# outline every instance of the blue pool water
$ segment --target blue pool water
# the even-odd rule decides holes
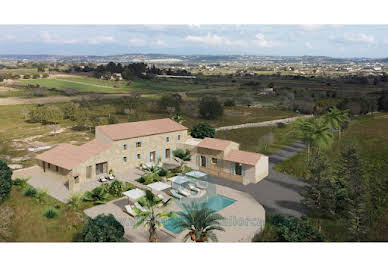
[[[216,196],[209,198],[206,202],[206,206],[211,209],[217,211],[221,210],[234,203],[236,201],[220,195],[216,195]],[[175,217],[166,220],[162,222],[164,227],[165,228],[175,234],[179,234],[182,230],[174,226],[175,222],[182,219],[181,217]]]

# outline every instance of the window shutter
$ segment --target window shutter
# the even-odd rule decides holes
[[[150,153],[147,153],[147,163],[151,162],[150,161]]]
[[[134,144],[134,148],[136,149],[136,141]]]
[[[172,149],[170,149],[170,158],[172,158]]]
[[[245,165],[243,164],[241,165],[242,171],[242,175],[244,178],[245,174]]]
[[[142,140],[141,145],[141,147],[144,147],[144,142]]]
[[[209,159],[210,158],[206,157],[206,168],[210,167],[209,166]]]
[[[221,167],[221,159],[217,159],[217,166],[220,167]]]
[[[159,158],[159,154],[157,150],[155,153],[155,162],[158,162]]]
[[[197,155],[197,166],[200,166],[200,155]]]
[[[162,152],[162,158],[163,160],[166,159],[166,155],[165,157],[167,149],[163,151]]]
[[[234,174],[235,174],[235,164],[233,161],[231,164],[231,173]]]

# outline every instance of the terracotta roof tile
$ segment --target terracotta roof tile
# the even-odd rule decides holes
[[[47,162],[65,169],[70,170],[79,165],[80,163],[84,162],[93,156],[105,150],[111,146],[110,144],[96,140],[93,140],[80,146],[76,146],[71,144],[62,144],[58,145],[52,149],[43,153],[38,155],[37,159]]]
[[[125,123],[116,124],[110,125],[98,126],[97,129],[101,130],[103,133],[113,140],[117,140],[133,138],[137,137],[153,135],[177,131],[186,130],[187,128],[180,124],[168,118],[164,118],[166,119],[161,119],[144,121]]]
[[[228,152],[228,153],[224,158],[224,160],[229,161],[236,162],[249,165],[256,165],[256,164],[258,161],[263,155],[258,153],[247,152],[238,150],[232,150]]]
[[[218,139],[214,138],[205,138],[196,146],[199,147],[222,151],[226,149],[232,142],[227,140]]]

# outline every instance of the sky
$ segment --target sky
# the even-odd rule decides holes
[[[39,54],[62,55],[115,55],[131,53],[153,53],[181,55],[205,54],[228,55],[256,55],[297,56],[310,55],[314,56],[349,57],[366,57],[375,58],[388,57],[388,25],[321,25],[317,24],[307,25],[201,25],[196,25],[0,25],[0,55],[15,54],[34,55]]]

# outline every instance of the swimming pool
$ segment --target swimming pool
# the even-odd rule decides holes
[[[206,202],[206,206],[211,209],[217,211],[221,210],[234,203],[236,201],[220,195],[216,195],[216,196],[209,198]],[[182,219],[181,217],[175,217],[166,220],[162,222],[164,227],[165,228],[171,232],[175,234],[178,234],[184,230],[179,229],[174,226],[175,222]]]

